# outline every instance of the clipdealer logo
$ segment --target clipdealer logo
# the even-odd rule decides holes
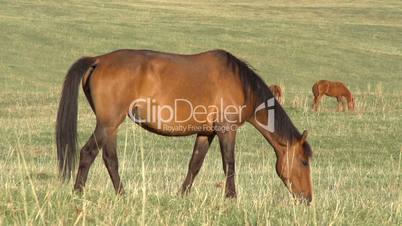
[[[187,126],[185,123],[190,121],[195,122],[200,125],[205,124],[213,124],[223,122],[231,124],[239,124],[242,120],[242,111],[247,105],[242,105],[238,106],[234,105],[225,105],[223,99],[221,99],[218,105],[195,105],[190,101],[186,99],[175,99],[173,105],[159,105],[155,99],[147,98],[140,98],[131,102],[128,113],[131,120],[138,124],[148,124],[146,123],[156,124],[157,129],[197,130],[201,129],[189,124]],[[274,110],[275,100],[274,98],[270,98],[256,107],[254,113],[254,117],[259,112],[263,110],[267,110],[267,123],[257,121],[256,119],[257,124],[269,132],[274,132],[275,129],[274,124],[275,114]],[[237,129],[237,126],[230,126],[221,129],[229,130],[232,129]],[[181,111],[180,118],[178,114],[178,109],[187,109],[187,111]],[[178,128],[169,128],[169,126],[174,126]]]

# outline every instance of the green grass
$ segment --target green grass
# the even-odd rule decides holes
[[[51,224],[91,224],[110,225],[153,224],[229,225],[237,224],[304,225],[402,225],[402,168],[402,2],[390,0],[379,3],[375,1],[276,1],[268,3],[262,0],[247,4],[236,1],[137,1],[133,2],[85,1],[0,1],[0,224]],[[72,182],[61,184],[57,174],[54,134],[55,119],[62,81],[70,65],[81,56],[102,54],[119,48],[152,49],[171,52],[192,53],[215,48],[223,48],[251,63],[266,82],[282,84],[285,88],[285,108],[298,128],[309,130],[309,139],[314,151],[313,169],[314,199],[310,207],[295,204],[274,171],[275,155],[268,143],[249,124],[239,131],[236,147],[238,200],[224,200],[222,190],[214,185],[224,179],[216,140],[197,179],[192,194],[183,198],[176,194],[185,175],[195,137],[167,138],[148,133],[128,121],[121,126],[119,134],[119,149],[120,169],[127,194],[123,197],[116,197],[106,170],[99,157],[91,169],[85,193],[81,196],[72,193]],[[357,108],[356,113],[337,113],[334,99],[327,98],[319,113],[311,112],[311,85],[318,79],[344,80],[356,96]],[[84,143],[95,126],[94,117],[81,91],[80,100],[79,125],[80,145]]]

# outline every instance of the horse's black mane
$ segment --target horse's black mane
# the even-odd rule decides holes
[[[234,73],[238,75],[243,85],[246,98],[252,98],[255,104],[254,108],[269,99],[274,97],[272,93],[266,84],[261,78],[248,63],[239,59],[230,53],[222,50],[222,51],[226,56],[228,66]],[[293,143],[296,139],[300,139],[301,135],[279,103],[275,99],[275,106],[272,108],[275,109],[275,133]],[[311,153],[305,153],[310,156],[311,156]],[[311,152],[311,148],[307,148],[310,152]]]

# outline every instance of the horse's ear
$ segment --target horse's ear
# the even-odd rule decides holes
[[[302,135],[301,142],[302,144],[306,141],[308,133],[307,130],[304,130]]]

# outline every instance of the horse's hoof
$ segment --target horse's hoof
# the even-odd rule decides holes
[[[83,193],[83,188],[81,187],[79,188],[74,188],[73,190],[73,194],[80,195],[84,194]]]
[[[124,196],[125,194],[125,192],[123,188],[121,188],[115,193],[119,196]]]
[[[229,199],[236,199],[237,197],[237,196],[236,192],[232,191],[229,191],[228,193],[227,191],[225,197]]]
[[[180,194],[182,197],[186,196],[190,194],[190,188],[186,187],[184,188],[182,188],[180,192]]]

